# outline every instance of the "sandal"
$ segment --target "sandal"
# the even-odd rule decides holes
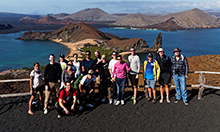
[[[163,103],[163,98],[161,98],[159,102],[162,103]]]

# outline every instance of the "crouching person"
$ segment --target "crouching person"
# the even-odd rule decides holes
[[[94,72],[93,70],[89,70],[87,75],[83,76],[82,80],[81,80],[79,85],[80,97],[80,105],[79,110],[81,111],[83,108],[82,104],[83,106],[86,102],[86,106],[91,108],[95,107],[90,103],[94,102],[92,100],[92,96],[94,91],[94,87],[96,80],[96,75],[95,77]],[[84,89],[86,92],[86,96],[83,92]]]
[[[65,114],[68,114],[66,115],[70,114],[71,111],[74,110],[76,101],[76,94],[75,90],[71,87],[71,83],[70,82],[66,82],[66,87],[60,90],[60,94],[59,95],[57,109],[58,113],[58,117],[56,118],[61,118],[62,115],[64,110]]]

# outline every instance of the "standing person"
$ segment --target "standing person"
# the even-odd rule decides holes
[[[30,76],[30,89],[31,97],[29,103],[29,109],[28,113],[31,115],[34,114],[31,109],[31,106],[34,99],[38,91],[39,91],[39,98],[43,106],[43,95],[44,85],[42,77],[42,72],[40,68],[40,64],[37,62],[35,62],[34,65],[34,70],[31,71]]]
[[[106,101],[107,97],[107,90],[110,84],[110,74],[108,68],[108,62],[106,58],[106,55],[102,55],[101,62],[95,65],[95,69],[99,69],[98,70],[101,80],[100,80],[101,82],[100,83],[101,87],[99,89],[100,95],[102,99],[101,101],[104,103]],[[110,99],[110,95],[108,98]]]
[[[44,114],[47,114],[48,112],[48,103],[51,92],[54,91],[55,96],[55,100],[57,101],[59,88],[59,84],[58,80],[62,79],[61,78],[61,76],[62,70],[60,64],[59,64],[55,62],[55,58],[54,54],[50,54],[49,57],[50,62],[45,68],[44,74],[45,84],[45,95],[44,110]]]
[[[73,54],[73,62],[72,62],[74,67],[76,68],[75,77],[76,78],[78,78],[81,73],[80,61],[79,63],[78,58],[78,54],[74,53],[76,54]]]
[[[65,59],[65,55],[64,54],[60,54],[59,58],[59,62],[62,69],[62,71],[66,69],[67,67],[67,61]]]
[[[73,67],[73,65],[71,61],[69,61],[67,65],[67,69],[63,71],[62,70],[61,82],[62,82],[64,87],[66,87],[66,83],[64,82],[70,82],[72,85],[75,80],[75,72],[72,67]]]
[[[108,89],[109,103],[110,104],[112,104],[114,99],[114,105],[115,104],[117,100],[116,99],[116,94],[117,88],[116,81],[113,82],[112,80],[112,85],[113,89],[112,96],[111,94],[111,90],[110,86]],[[110,60],[108,68],[110,73],[110,75],[112,75],[114,67],[114,65],[118,62],[117,59],[117,52],[115,51],[113,51],[112,55],[112,59]],[[114,77],[116,77],[116,73],[115,72]]]
[[[124,102],[124,92],[126,77],[126,73],[129,72],[130,69],[128,68],[127,64],[123,61],[122,60],[122,56],[120,55],[118,56],[117,57],[118,62],[114,65],[113,73],[112,74],[112,78],[113,78],[112,80],[113,82],[116,81],[117,89],[117,103],[116,101],[115,105],[119,105],[121,102],[121,106],[122,105],[126,104]],[[121,89],[121,97],[120,94],[120,84],[122,84]],[[114,77],[114,75],[116,72],[116,77]]]
[[[182,96],[183,100],[183,101],[185,105],[189,105],[187,98],[187,93],[186,80],[188,77],[188,63],[186,57],[179,53],[182,51],[178,48],[174,48],[174,56],[172,58],[172,71],[174,83],[176,87],[176,101],[175,99],[174,103],[178,103]]]
[[[100,71],[99,67],[102,61],[102,59],[99,51],[97,50],[95,50],[94,54],[96,58],[95,58],[94,62],[95,61],[94,69],[96,78],[96,83],[98,86],[100,96],[101,100],[103,98],[101,84],[100,86],[101,82],[100,74],[99,69]]]
[[[144,62],[144,82],[145,80],[148,86],[148,91],[149,95],[148,100],[149,102],[152,98],[152,90],[153,92],[153,98],[152,102],[155,103],[156,103],[156,83],[159,79],[160,73],[160,68],[158,63],[154,58],[153,60],[153,55],[152,53],[148,53],[148,57],[147,58]]]
[[[164,95],[163,97],[164,93],[164,86],[165,84],[166,98],[167,103],[170,103],[169,94],[169,86],[168,86],[171,81],[171,61],[170,57],[164,54],[164,52],[163,48],[159,48],[158,51],[159,55],[156,59],[161,69],[160,77],[159,78],[160,90],[161,98],[159,102],[162,103],[163,103]]]
[[[61,118],[63,112],[64,110],[65,114],[68,114],[66,115],[70,114],[71,111],[74,110],[76,102],[76,94],[75,90],[70,86],[72,86],[70,82],[66,82],[65,84],[65,88],[63,88],[60,92],[58,100],[58,104],[56,108],[57,108],[58,115],[57,118]]]
[[[137,91],[138,79],[138,75],[140,71],[140,60],[139,56],[135,54],[135,50],[134,48],[130,48],[131,55],[128,56],[129,65],[130,67],[130,71],[129,78],[133,88],[134,93],[132,99],[133,99],[133,103],[135,106],[136,102]]]
[[[87,74],[89,70],[94,68],[95,62],[94,60],[90,58],[91,54],[91,52],[90,51],[86,51],[85,53],[86,55],[86,59],[83,60],[81,64],[82,68],[82,72],[84,75],[88,75]]]
[[[82,99],[83,97],[82,98],[83,94],[83,90],[87,91],[86,92],[86,97],[85,102],[87,106],[88,107],[92,107],[90,108],[95,107],[91,104],[92,102],[92,97],[91,97],[94,91],[95,81],[96,83],[96,78],[94,74],[94,71],[93,70],[89,70],[87,74],[88,75],[83,76],[82,80],[81,80],[79,85],[80,97],[80,101],[81,105],[83,104],[84,100]],[[82,110],[82,106],[80,106],[79,109]]]

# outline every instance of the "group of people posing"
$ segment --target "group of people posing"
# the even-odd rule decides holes
[[[30,76],[30,86],[31,98],[29,102],[29,107],[28,114],[34,114],[31,107],[38,91],[39,91],[39,99],[44,107],[44,114],[48,114],[49,110],[48,103],[54,103],[58,113],[58,119],[64,114],[68,114],[75,109],[76,103],[79,107],[76,108],[81,111],[85,108],[94,108],[95,100],[93,95],[95,91],[94,87],[97,85],[101,102],[109,102],[109,104],[120,105],[118,104],[125,105],[124,96],[125,86],[128,77],[131,83],[133,89],[132,104],[136,105],[137,92],[140,69],[140,58],[135,52],[135,48],[130,48],[131,53],[128,57],[128,64],[122,60],[122,56],[118,55],[116,51],[113,51],[111,60],[109,62],[106,58],[106,54],[101,56],[98,50],[94,51],[95,60],[92,59],[90,50],[85,52],[86,58],[81,62],[78,61],[78,54],[73,54],[73,61],[67,61],[64,54],[60,54],[59,59],[59,63],[55,62],[55,57],[52,53],[49,56],[50,63],[46,65],[43,75],[38,62],[34,63],[34,70],[31,71]],[[185,105],[188,105],[187,95],[186,80],[188,77],[188,65],[186,57],[180,54],[181,50],[177,48],[174,49],[172,58],[164,54],[163,48],[158,48],[158,55],[154,57],[153,53],[148,53],[147,58],[144,62],[143,74],[145,86],[145,93],[147,100],[156,103],[156,82],[159,82],[160,86],[160,93],[161,97],[159,102],[163,104],[164,98],[164,89],[166,92],[166,102],[170,104],[169,93],[169,86],[172,76],[176,89],[176,98],[174,103],[178,103],[182,98]],[[43,91],[45,91],[45,96],[43,101]],[[44,75],[44,81],[42,80]]]

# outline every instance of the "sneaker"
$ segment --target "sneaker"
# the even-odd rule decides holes
[[[114,99],[114,105],[118,102],[116,101],[118,100]]]
[[[131,99],[132,101],[134,98],[134,96],[132,96]]]
[[[149,97],[147,99],[149,103],[152,99],[152,97]]]
[[[59,115],[58,114],[57,119],[60,119],[61,117],[61,115]]]
[[[154,105],[156,103],[156,99],[153,99],[152,102]]]
[[[106,100],[105,98],[104,98],[100,101],[104,103]]]
[[[83,107],[84,106],[79,106],[79,111],[82,111]]]
[[[163,98],[161,98],[159,102],[162,103],[163,103]]]
[[[137,104],[136,103],[136,99],[133,99],[133,105]]]
[[[184,101],[185,106],[188,106],[189,104],[187,100],[185,103]]]
[[[109,101],[109,104],[112,104],[113,102],[113,100],[111,98]]]
[[[116,101],[115,105],[119,105],[120,103],[120,101]]]
[[[89,107],[93,108],[94,106],[91,104],[87,104],[87,107]]]
[[[180,101],[176,99],[174,101],[175,105],[176,104]]]
[[[45,115],[48,114],[48,109],[45,109],[44,112]]]
[[[125,104],[123,99],[122,101],[121,99],[121,105],[124,105]]]

